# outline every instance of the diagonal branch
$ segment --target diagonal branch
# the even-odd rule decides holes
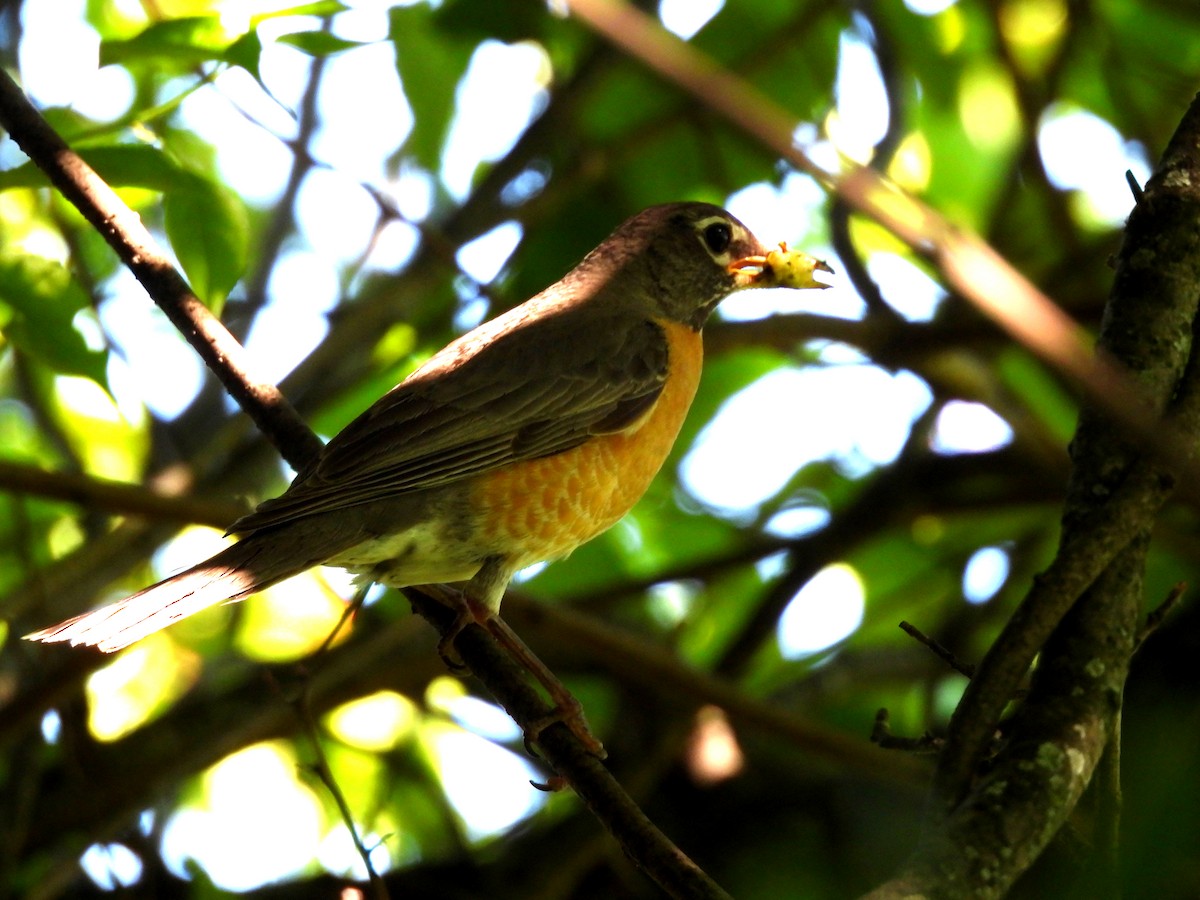
[[[252,379],[245,351],[214,315],[204,306],[158,246],[139,218],[50,126],[8,74],[0,70],[0,122],[26,154],[104,238],[223,385],[298,472],[308,467],[320,452],[321,443],[274,385]]]
[[[75,154],[41,116],[7,74],[0,72],[0,121],[29,156],[105,238],[260,429],[294,467],[301,471],[313,462],[322,448],[319,440],[274,386],[251,382],[241,346],[191,292],[183,278],[159,250],[135,213]],[[728,895],[654,826],[603,765],[564,724],[558,722],[537,730],[539,744],[549,761],[639,866],[673,897],[726,899]],[[469,625],[455,636],[454,647],[476,675],[528,733],[535,733],[532,727],[553,719],[555,714],[525,679],[521,671],[483,628]],[[454,627],[454,612],[414,590],[410,593],[414,608],[444,635]]]
[[[859,212],[873,219],[919,254],[935,262],[947,284],[1038,357],[1079,387],[1090,402],[1138,440],[1141,446],[1171,465],[1181,475],[1180,491],[1193,497],[1200,489],[1200,478],[1190,459],[1190,445],[1184,435],[1163,432],[1158,416],[1154,415],[1143,388],[1106,355],[1092,355],[1084,329],[980,237],[957,226],[871,169],[848,164],[841,174],[825,170],[794,143],[795,117],[743,80],[721,68],[716,62],[663,29],[658,23],[623,0],[569,0],[571,12],[612,43],[804,173]]]

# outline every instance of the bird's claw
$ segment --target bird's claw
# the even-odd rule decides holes
[[[525,745],[532,755],[537,755],[532,748],[546,728],[559,722],[571,731],[590,754],[602,760],[607,755],[602,743],[592,734],[585,717],[582,705],[508,625],[492,610],[472,597],[468,592],[452,592],[440,586],[428,586],[422,588],[441,602],[455,609],[456,619],[438,640],[437,650],[446,666],[455,673],[470,673],[470,668],[463,661],[454,647],[454,642],[465,627],[476,624],[486,629],[517,664],[546,690],[554,705],[549,713],[531,722],[525,729]]]
[[[562,724],[572,733],[590,755],[602,760],[608,756],[602,743],[592,732],[586,720],[583,707],[575,697],[566,693],[563,687],[563,693],[555,697],[558,703],[550,713],[528,724],[525,729],[524,744],[531,755],[537,755],[534,745],[538,743],[543,732],[549,727],[555,724]]]

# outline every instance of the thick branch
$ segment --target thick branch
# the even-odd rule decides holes
[[[1175,475],[1098,410],[1085,410],[1072,447],[1074,468],[1063,518],[1063,535],[1059,553],[981,664],[953,718],[935,782],[933,824],[904,877],[875,895],[882,897],[915,890],[946,897],[1000,897],[1044,849],[1074,808],[1119,720],[1121,694],[1136,635],[1145,558],[1153,518],[1170,493]],[[1099,347],[1132,371],[1153,401],[1149,414],[1167,412],[1163,429],[1194,445],[1200,437],[1200,369],[1194,339],[1200,295],[1200,153],[1200,101],[1198,97],[1182,122],[1144,196],[1129,219]],[[983,778],[973,781],[1002,712],[1036,653],[1042,654],[1030,694],[1008,727],[1008,738]]]

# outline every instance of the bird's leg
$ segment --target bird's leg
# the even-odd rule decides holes
[[[551,713],[527,727],[527,740],[535,742],[543,730],[556,722],[565,724],[594,756],[604,758],[606,753],[600,741],[591,733],[581,704],[494,609],[500,604],[487,600],[501,595],[511,575],[501,558],[492,558],[485,562],[479,573],[459,592],[437,585],[426,585],[419,588],[456,611],[456,621],[442,634],[437,650],[450,669],[465,669],[453,647],[453,643],[464,628],[474,623],[486,629],[512,660],[545,689],[555,707]]]
[[[557,677],[498,614],[492,614],[485,625],[495,639],[523,669],[527,672],[547,691],[555,707],[550,714],[530,724],[527,733],[527,739],[535,743],[543,730],[556,722],[561,722],[572,731],[590,753],[601,759],[606,758],[606,752],[601,742],[592,733],[588,725],[582,705]]]

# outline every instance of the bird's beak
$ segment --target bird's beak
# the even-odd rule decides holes
[[[833,269],[823,261],[817,259],[801,251],[788,249],[787,244],[781,242],[778,248],[761,255],[748,256],[730,263],[728,271],[735,276],[737,288],[784,287],[798,289],[824,289],[833,285],[817,281],[813,275],[818,271],[833,274]]]

